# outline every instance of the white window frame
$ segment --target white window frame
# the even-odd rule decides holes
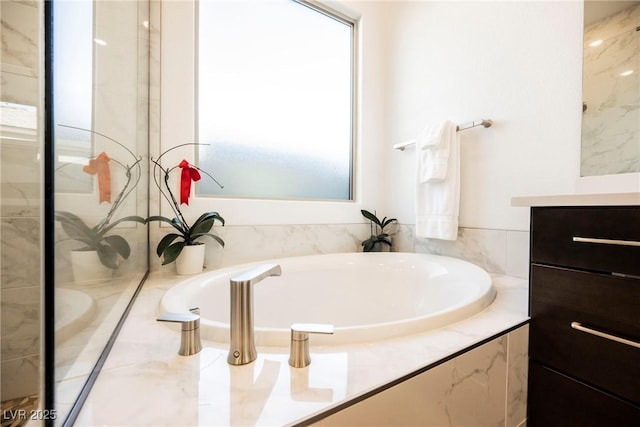
[[[361,61],[359,51],[358,17],[335,11],[336,7],[321,6],[354,22],[354,82],[352,86],[354,91],[352,177],[352,200],[333,201],[246,199],[192,195],[189,204],[181,207],[188,221],[193,220],[206,211],[218,211],[227,221],[228,225],[329,224],[362,222],[360,197],[362,186],[360,152],[361,121],[359,112],[361,103],[361,80],[359,70]],[[194,141],[196,129],[196,80],[196,2],[192,1],[162,2],[161,30],[160,127],[160,150],[151,149],[154,158],[171,147]],[[197,158],[197,146],[185,146],[170,152],[161,159],[164,166],[175,166],[184,158],[195,162]],[[166,200],[160,199],[160,215],[172,216],[172,212]],[[171,184],[173,190],[178,188],[177,179],[179,174],[173,174]],[[158,194],[157,188],[151,188],[152,197]],[[315,8],[321,3],[313,2]]]

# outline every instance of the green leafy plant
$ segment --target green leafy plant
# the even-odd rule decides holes
[[[186,220],[174,195],[169,186],[169,177],[171,172],[179,167],[165,168],[160,163],[162,157],[171,150],[188,145],[202,145],[198,143],[189,143],[179,145],[165,151],[156,159],[151,159],[153,165],[153,178],[162,195],[168,202],[175,216],[171,218],[157,215],[148,217],[146,222],[158,221],[170,224],[177,232],[167,234],[159,241],[156,251],[158,258],[164,256],[162,266],[175,261],[186,246],[203,244],[196,239],[207,236],[213,239],[223,247],[225,243],[220,237],[210,232],[217,219],[224,227],[225,222],[224,218],[214,211],[204,212],[191,226]],[[208,173],[196,166],[192,165],[196,169],[210,177],[222,188],[224,187]]]
[[[145,224],[145,219],[137,215],[128,216],[112,221],[117,210],[136,187],[141,178],[141,157],[137,157],[134,153],[121,143],[107,136],[95,131],[64,125],[58,125],[62,127],[89,132],[93,134],[104,138],[122,147],[129,152],[134,161],[131,165],[125,164],[115,159],[110,159],[125,169],[126,182],[104,218],[96,225],[92,227],[88,225],[77,215],[70,212],[60,211],[55,211],[55,219],[59,222],[67,237],[58,241],[74,240],[85,244],[76,251],[90,251],[95,250],[102,264],[110,269],[118,269],[119,265],[118,255],[127,260],[131,253],[130,246],[124,237],[114,234],[108,234],[114,227],[124,222],[136,222]]]
[[[391,248],[392,244],[391,239],[389,234],[385,232],[385,228],[398,220],[395,218],[389,218],[385,217],[381,220],[373,213],[363,209],[361,211],[362,215],[370,221],[370,226],[371,236],[362,242],[363,250],[365,252],[379,251],[382,244],[390,246]]]
[[[123,222],[130,221],[145,224],[144,218],[137,216],[129,216],[121,218],[113,222],[109,222],[104,220],[94,227],[90,227],[78,216],[69,212],[57,211],[55,215],[56,220],[59,221],[68,238],[74,240],[81,242],[86,245],[76,250],[83,251],[95,250],[102,264],[108,268],[115,269],[119,268],[118,255],[125,259],[130,256],[131,250],[129,245],[126,239],[119,235],[107,235],[107,233],[117,225]]]

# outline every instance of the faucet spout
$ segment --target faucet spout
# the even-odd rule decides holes
[[[281,276],[281,267],[277,264],[265,264],[231,278],[230,281],[230,347],[227,362],[232,365],[241,365],[249,363],[256,359],[257,355],[254,339],[253,308],[253,285],[270,276]]]

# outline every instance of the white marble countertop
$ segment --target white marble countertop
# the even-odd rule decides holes
[[[535,196],[519,196],[511,198],[511,205],[517,207],[550,206],[629,206],[640,205],[640,192],[630,192],[628,193],[612,193],[590,194],[541,195]]]
[[[496,335],[527,320],[528,288],[526,280],[507,276],[493,276],[498,297],[488,308],[468,319],[434,330],[398,338],[358,345],[316,346],[311,342],[311,366],[299,370],[288,366],[288,348],[258,347],[258,360],[243,366],[229,366],[226,361],[228,345],[203,340],[203,350],[192,357],[179,356],[180,332],[156,321],[159,301],[166,289],[183,279],[155,274],[145,283],[83,408],[75,425],[82,426],[106,425],[119,426],[289,425],[301,422],[349,402],[368,392],[444,359],[448,356]]]

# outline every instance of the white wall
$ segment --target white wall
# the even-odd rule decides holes
[[[389,28],[391,48],[387,103],[387,137],[385,153],[389,160],[389,206],[402,222],[413,224],[414,148],[402,152],[391,149],[392,144],[414,138],[427,122],[447,118],[459,123],[481,118],[494,119],[494,125],[491,129],[478,128],[461,133],[462,161],[460,227],[517,230],[529,230],[528,208],[510,208],[510,197],[518,195],[572,193],[578,176],[581,114],[582,5],[579,1],[523,2],[421,2],[393,2],[397,13]]]
[[[194,197],[184,209],[186,218],[197,218],[204,210],[218,210],[230,225],[335,224],[364,222],[360,209],[379,209],[384,202],[384,197],[380,189],[383,183],[380,171],[384,170],[384,157],[381,153],[384,139],[385,108],[384,95],[385,66],[387,58],[383,47],[386,43],[386,24],[384,12],[387,6],[383,3],[354,1],[345,3],[329,3],[350,17],[360,20],[361,30],[358,35],[360,44],[358,95],[360,101],[357,145],[355,202],[299,201],[277,201]],[[194,3],[190,1],[162,1],[160,149],[152,147],[156,157],[162,151],[180,144],[194,141],[194,60]],[[177,164],[184,158],[195,161],[193,146],[173,151],[162,159],[165,166]],[[169,206],[163,202],[160,209],[163,215],[170,215]],[[218,177],[223,183],[225,177]]]
[[[403,243],[398,250],[417,250],[413,243],[414,205],[414,150],[396,151],[392,145],[415,137],[427,121],[447,118],[460,122],[489,117],[495,121],[493,128],[468,130],[462,134],[462,179],[460,224],[465,230],[456,250],[437,247],[430,242],[415,242],[431,251],[474,260],[485,257],[489,246],[503,258],[512,251],[504,230],[529,230],[528,208],[510,208],[511,196],[573,192],[579,168],[581,100],[582,2],[546,2],[364,1],[327,1],[330,6],[359,20],[360,76],[358,95],[360,99],[356,203],[282,202],[194,197],[184,213],[192,219],[204,210],[218,210],[228,222],[224,229],[217,228],[227,243],[225,250],[208,244],[209,265],[224,265],[262,258],[329,252],[358,250],[367,230],[349,226],[365,227],[359,208],[376,209],[381,215],[398,217],[404,225]],[[160,76],[151,79],[159,82],[159,108],[152,107],[152,155],[193,138],[193,51],[193,30],[189,25],[193,12],[189,1],[164,1],[158,25],[161,31]],[[472,228],[501,230],[499,239],[478,237]],[[155,228],[151,227],[151,248],[168,229]],[[516,253],[525,261],[527,235],[518,231],[522,249]],[[193,154],[175,151],[174,164]],[[471,245],[479,256],[463,256]],[[159,213],[158,199],[151,206],[151,214]],[[321,224],[336,224],[330,231]],[[158,196],[155,188],[151,189],[152,199]],[[162,206],[161,213],[167,214],[168,206]]]
[[[253,200],[193,197],[183,211],[187,219],[193,219],[206,210],[216,210],[226,219],[225,227],[216,226],[213,231],[225,240],[226,246],[222,249],[212,241],[207,241],[206,267],[213,268],[255,260],[319,253],[349,252],[361,250],[360,242],[368,237],[369,228],[360,212],[361,208],[374,209],[385,215],[384,177],[386,176],[385,121],[386,114],[385,83],[387,79],[388,11],[390,3],[372,1],[368,2],[357,1],[341,2],[328,1],[329,6],[359,21],[358,43],[360,47],[358,93],[359,99],[355,202],[285,201]],[[162,1],[157,14],[152,14],[151,73],[151,106],[150,110],[151,154],[155,159],[163,151],[182,143],[193,141],[194,129],[194,95],[193,91],[194,37],[193,21],[194,9],[192,1]],[[168,204],[159,200],[157,188],[152,185],[150,196],[150,214],[171,215]],[[160,238],[172,229],[157,222],[150,225],[150,240],[153,253]],[[194,159],[193,150],[182,148],[162,158],[169,164],[176,164],[183,158]],[[173,265],[160,267],[158,257],[152,256],[152,267],[171,270]]]
[[[581,109],[582,3],[573,1],[539,2],[464,2],[398,1],[376,2],[347,1],[328,3],[360,20],[360,99],[357,171],[357,200],[355,204],[316,202],[280,203],[257,201],[213,199],[194,199],[186,214],[194,217],[205,209],[218,209],[231,224],[305,224],[362,222],[358,208],[363,207],[398,217],[403,223],[414,224],[413,185],[414,166],[413,149],[400,152],[392,149],[393,144],[415,137],[427,121],[448,118],[460,123],[483,117],[496,121],[491,129],[473,129],[462,133],[462,179],[460,223],[461,227],[522,230],[528,229],[528,209],[510,207],[510,197],[518,195],[573,192],[578,175]],[[193,139],[193,127],[193,59],[192,9],[189,2],[163,2],[161,141],[162,150]],[[175,151],[175,163],[189,153]]]

